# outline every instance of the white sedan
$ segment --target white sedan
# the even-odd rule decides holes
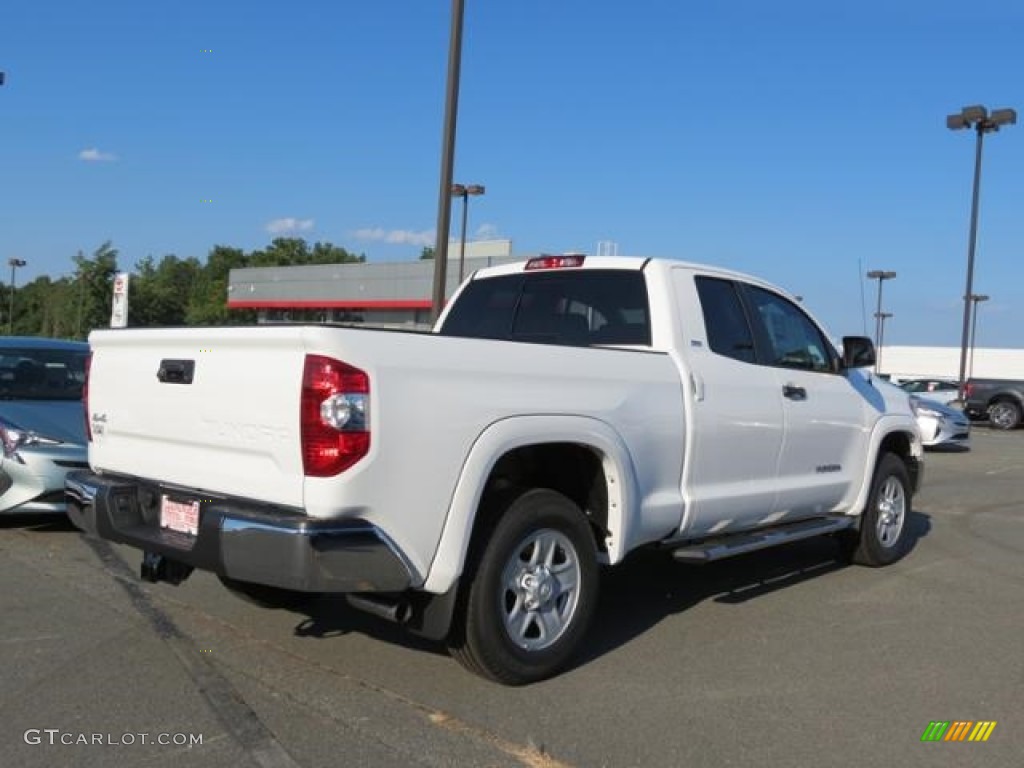
[[[929,378],[915,379],[902,382],[899,386],[906,392],[924,399],[947,405],[959,399],[959,391],[957,383],[952,380]]]
[[[922,435],[922,445],[928,448],[951,446],[969,447],[970,423],[968,418],[962,411],[933,400],[929,400],[917,395],[911,395],[910,402]]]
[[[61,513],[65,511],[64,477],[69,470],[88,468],[85,428],[81,399],[88,345],[84,343],[31,337],[1,337],[0,342],[0,513]]]

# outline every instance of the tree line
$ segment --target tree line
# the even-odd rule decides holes
[[[180,258],[173,254],[164,255],[158,260],[149,256],[137,262],[132,270],[122,270],[118,263],[119,252],[108,240],[87,257],[81,252],[72,258],[75,273],[57,278],[41,276],[13,290],[13,324],[10,316],[11,286],[0,282],[0,306],[3,316],[3,333],[83,340],[92,328],[109,327],[114,277],[120,271],[129,271],[128,326],[134,327],[197,325],[239,325],[256,322],[255,310],[227,310],[227,289],[230,269],[239,268],[365,262],[365,254],[355,254],[328,242],[317,242],[311,245],[301,238],[276,238],[267,247],[249,252],[229,246],[217,245],[210,250],[204,263],[194,257]]]

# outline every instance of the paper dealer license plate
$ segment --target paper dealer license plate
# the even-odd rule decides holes
[[[198,532],[199,512],[199,501],[182,502],[172,499],[165,495],[161,498],[160,523],[161,527],[195,536]]]

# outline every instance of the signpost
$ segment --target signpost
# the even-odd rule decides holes
[[[110,328],[123,328],[127,326],[128,312],[128,297],[129,273],[121,272],[114,275],[112,309]]]

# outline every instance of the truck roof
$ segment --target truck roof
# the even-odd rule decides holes
[[[543,255],[523,261],[478,269],[470,279],[482,279],[530,271],[581,270],[593,270],[606,269],[640,271],[651,266],[667,268],[683,268],[762,285],[789,296],[789,292],[774,284],[752,275],[712,265],[668,258],[658,258],[634,256],[591,256],[580,253],[570,253],[554,255]]]

